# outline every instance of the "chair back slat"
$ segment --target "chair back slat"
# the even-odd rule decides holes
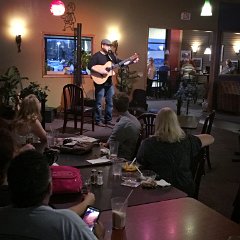
[[[202,134],[210,134],[211,132],[212,127],[215,116],[215,110],[213,110],[206,118],[204,122],[203,127],[201,133]]]
[[[64,104],[64,109],[71,109],[76,111],[79,106],[83,107],[84,100],[83,95],[83,90],[79,86],[72,84],[68,84],[63,87]]]
[[[150,113],[144,113],[138,117],[138,119],[142,125],[144,133],[144,137],[142,138],[146,138],[149,137],[149,136],[154,134],[155,130],[155,119],[157,115],[158,114]]]

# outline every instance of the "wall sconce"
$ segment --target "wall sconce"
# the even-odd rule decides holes
[[[199,49],[199,45],[195,44],[194,43],[191,47],[193,53],[197,53],[197,52]]]
[[[205,0],[205,2],[202,8],[202,10],[200,16],[212,16],[212,7],[209,0]]]
[[[239,55],[240,51],[240,44],[236,45],[233,46],[234,52],[237,54],[235,55]]]
[[[19,54],[21,51],[21,41],[22,43],[21,35],[16,35],[16,36],[15,40],[17,45],[18,51]]]

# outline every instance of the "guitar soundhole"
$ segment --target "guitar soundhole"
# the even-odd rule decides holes
[[[107,67],[106,70],[107,71],[109,72],[111,69],[112,68]]]

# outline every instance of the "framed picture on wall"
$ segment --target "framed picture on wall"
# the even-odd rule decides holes
[[[193,63],[196,70],[202,70],[202,63],[203,59],[201,58],[192,58]]]
[[[181,60],[187,59],[191,59],[191,51],[189,50],[181,50]]]
[[[232,63],[235,68],[236,71],[238,68],[238,60],[231,60]]]

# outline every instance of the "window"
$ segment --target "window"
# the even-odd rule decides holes
[[[60,75],[62,78],[62,75],[68,76],[73,74],[74,72],[76,46],[76,42],[74,36],[49,35],[44,35],[44,60],[43,75],[47,75],[47,76],[51,75],[55,77],[55,76]],[[92,52],[92,48],[93,38],[84,36],[81,39],[82,56],[82,60],[89,56],[91,56]],[[82,74],[87,74],[86,70],[82,65]],[[83,65],[83,60],[81,64]]]
[[[162,65],[163,65],[164,59],[164,55],[166,48],[166,29],[153,28],[149,28],[148,45],[148,58],[152,57],[154,60],[155,67],[158,68]]]

